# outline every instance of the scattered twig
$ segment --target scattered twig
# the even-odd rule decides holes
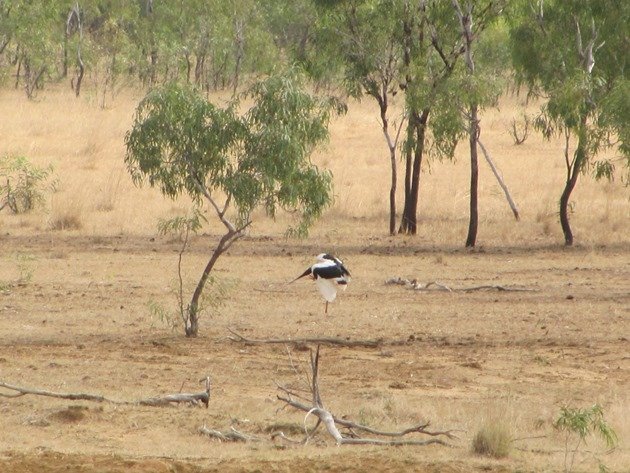
[[[261,440],[261,439],[252,435],[246,434],[241,432],[237,430],[232,426],[229,431],[223,432],[214,429],[210,429],[204,425],[204,426],[199,429],[200,433],[206,436],[217,439],[221,441],[238,442],[257,442]]]
[[[416,278],[411,280],[404,278],[397,277],[393,278],[390,278],[385,281],[385,285],[400,285],[416,291],[433,291],[431,290],[454,292],[469,292],[487,290],[493,290],[509,292],[531,292],[536,291],[536,289],[528,288],[499,285],[483,285],[458,288],[452,288],[446,285],[434,281],[426,283],[419,282]]]
[[[305,444],[305,439],[303,440],[295,440],[288,437],[281,431],[276,431],[271,434],[271,439],[274,440],[277,438],[279,438],[289,443],[296,444]]]
[[[296,345],[313,344],[332,345],[348,347],[378,347],[382,345],[384,339],[364,340],[350,340],[334,337],[294,338],[296,339],[249,339],[231,329],[228,329],[233,336],[228,337],[231,341],[248,344],[291,344]]]
[[[532,436],[522,437],[511,439],[511,442],[515,442],[520,441],[538,439],[546,438],[549,436],[545,435],[538,435],[536,436]]]
[[[10,394],[0,392],[0,397],[14,398],[26,395],[36,395],[71,400],[82,400],[96,402],[105,402],[120,405],[139,405],[157,407],[161,407],[173,404],[182,403],[187,403],[195,405],[203,404],[207,408],[209,404],[210,396],[210,378],[206,377],[203,381],[207,384],[205,391],[197,393],[182,393],[148,398],[131,401],[121,401],[112,399],[99,395],[87,393],[63,393],[18,386],[0,381],[0,387],[14,392]]]

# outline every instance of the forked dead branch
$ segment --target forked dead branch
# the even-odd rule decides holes
[[[337,445],[381,445],[388,446],[411,445],[421,446],[435,444],[450,446],[441,438],[456,439],[452,431],[433,431],[428,429],[430,422],[423,422],[408,428],[397,431],[384,431],[360,424],[347,419],[339,419],[324,407],[319,388],[319,372],[320,346],[318,345],[315,351],[310,353],[310,366],[311,372],[309,381],[310,391],[310,404],[297,400],[305,398],[292,389],[279,385],[278,389],[282,392],[276,397],[287,405],[306,413],[304,420],[305,437],[299,443],[306,444],[321,424],[325,426],[326,430],[333,438]],[[306,426],[306,420],[312,413],[318,420],[314,428],[309,432]],[[434,438],[427,439],[403,438],[412,433],[424,434]],[[295,443],[295,440],[289,439],[280,431],[276,436]],[[376,437],[363,437],[358,434],[369,434]],[[340,428],[346,431],[345,435],[341,433]]]
[[[0,386],[11,393],[0,392],[0,397],[11,398],[15,398],[27,395],[33,395],[57,398],[71,400],[80,400],[96,402],[105,402],[120,405],[138,405],[156,407],[163,407],[181,403],[195,405],[204,405],[207,409],[209,404],[211,387],[210,378],[207,377],[201,381],[205,382],[205,390],[197,393],[178,393],[169,395],[146,398],[131,401],[110,399],[101,395],[88,393],[63,393],[19,386],[14,385],[0,381]]]

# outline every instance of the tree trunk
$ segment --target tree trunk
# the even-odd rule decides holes
[[[584,114],[581,119],[577,148],[575,152],[575,158],[572,166],[567,160],[567,180],[560,199],[560,221],[565,240],[565,245],[570,247],[573,243],[573,236],[569,221],[568,212],[569,200],[572,192],[576,185],[578,177],[586,161],[586,138],[585,133],[587,117]]]
[[[188,310],[188,321],[185,327],[185,333],[187,337],[197,337],[198,331],[199,301],[203,292],[211,271],[220,255],[224,252],[238,234],[229,230],[220,240],[205,268],[193,294]]]
[[[383,83],[380,96],[376,93],[371,94],[377,101],[379,105],[382,130],[388,146],[390,156],[391,172],[391,180],[389,198],[389,231],[390,235],[396,235],[396,201],[397,179],[397,169],[396,154],[397,138],[392,140],[389,129],[389,121],[387,116],[388,108],[387,83]]]
[[[570,247],[573,243],[573,236],[568,217],[568,204],[571,193],[576,185],[578,173],[574,167],[570,180],[568,179],[560,199],[560,221],[565,240],[565,245]]]
[[[470,209],[468,233],[465,247],[475,247],[478,228],[478,154],[477,143],[479,132],[478,115],[477,117],[478,108],[476,104],[472,104],[470,110],[470,126],[469,133],[471,168],[470,191]]]
[[[390,235],[396,235],[396,200],[397,178],[396,158],[395,153],[395,149],[390,149],[391,171],[390,203],[389,231]]]
[[[426,129],[429,113],[429,109],[424,109],[418,116],[418,112],[412,112],[409,119],[411,130],[408,128],[411,133],[415,134],[413,149],[413,161],[411,164],[411,150],[408,151],[407,161],[406,178],[407,178],[406,187],[407,191],[405,197],[405,207],[401,221],[399,233],[414,235],[417,233],[417,210],[419,193],[420,175],[424,149]]]
[[[402,215],[398,233],[406,233],[408,225],[407,217],[409,213],[409,205],[410,205],[412,166],[413,161],[412,156],[412,150],[411,146],[406,146],[405,153],[405,177],[404,202]],[[410,119],[407,126],[407,141],[412,135],[412,120]]]

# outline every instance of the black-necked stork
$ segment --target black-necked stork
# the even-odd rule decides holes
[[[351,277],[350,272],[346,269],[341,260],[328,253],[322,253],[315,258],[319,261],[314,264],[298,277],[291,282],[296,281],[301,278],[310,275],[315,282],[322,296],[326,302],[325,313],[327,313],[328,304],[336,299],[338,285],[344,291]]]

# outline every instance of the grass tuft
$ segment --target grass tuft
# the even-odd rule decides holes
[[[504,458],[508,456],[510,452],[512,437],[508,427],[499,422],[488,422],[479,429],[473,438],[472,443],[472,451],[477,454],[497,458]]]
[[[80,230],[83,226],[81,214],[76,211],[76,209],[69,208],[58,211],[53,217],[52,215],[48,225],[49,229],[54,231],[69,230]]]

